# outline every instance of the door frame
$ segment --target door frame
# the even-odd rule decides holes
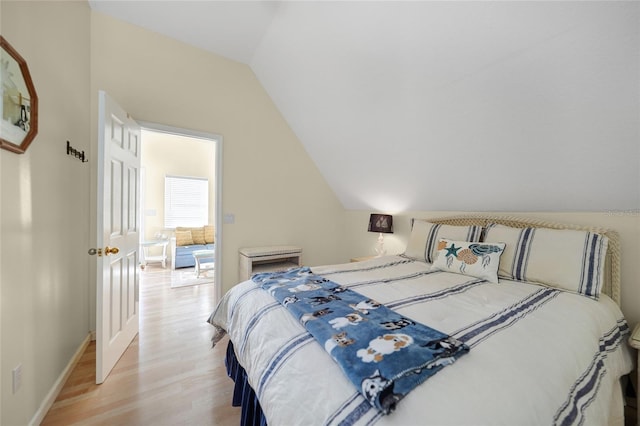
[[[215,159],[214,168],[215,184],[215,207],[214,211],[215,241],[216,245],[215,254],[214,283],[216,304],[222,297],[222,287],[221,283],[222,275],[222,249],[223,237],[222,232],[223,228],[222,201],[222,174],[223,161],[222,157],[223,149],[223,139],[222,135],[204,132],[170,126],[152,122],[148,122],[140,120],[136,120],[141,127],[141,129],[155,132],[206,140],[214,143]]]

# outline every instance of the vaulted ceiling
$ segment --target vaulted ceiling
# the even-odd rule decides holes
[[[125,1],[89,0],[92,9],[166,35],[250,66],[346,209],[409,210],[600,211],[640,209],[640,2],[574,2],[350,1]]]

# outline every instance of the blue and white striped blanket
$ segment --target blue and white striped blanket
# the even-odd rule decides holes
[[[224,295],[208,321],[214,326],[214,343],[227,333],[239,362],[247,372],[248,383],[255,391],[268,423],[272,425],[383,426],[426,424],[522,425],[533,424],[560,425],[567,424],[598,425],[607,424],[614,389],[619,391],[618,378],[632,370],[634,358],[626,342],[629,330],[620,310],[610,298],[602,296],[597,300],[537,284],[504,280],[496,284],[460,274],[431,270],[431,265],[399,256],[387,256],[362,262],[311,267],[313,273],[383,304],[402,316],[427,325],[454,337],[471,348],[469,354],[411,391],[392,414],[385,415],[370,404],[346,377],[325,350],[284,306],[251,280],[236,285]]]
[[[348,378],[370,404],[385,414],[389,414],[403,397],[421,383],[469,351],[469,347],[451,336],[416,322],[361,294],[315,274],[307,266],[283,272],[256,274],[251,279],[259,284],[283,305],[309,332],[325,349],[337,363]]]

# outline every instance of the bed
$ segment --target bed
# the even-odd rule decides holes
[[[633,370],[633,358],[625,342],[630,330],[620,310],[620,248],[618,235],[611,230],[545,222],[519,218],[476,215],[414,220],[405,253],[400,255],[378,257],[362,262],[312,267],[309,273],[377,302],[405,318],[424,324],[464,343],[470,350],[407,393],[389,415],[377,410],[347,378],[324,346],[315,341],[297,318],[258,283],[251,280],[240,283],[226,293],[208,320],[214,327],[214,345],[228,333],[227,370],[235,382],[234,404],[243,406],[241,424],[300,425],[461,425],[624,424],[621,378]]]

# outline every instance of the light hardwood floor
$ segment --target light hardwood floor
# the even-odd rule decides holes
[[[212,350],[210,340],[213,328],[205,321],[214,308],[214,284],[170,289],[170,273],[160,267],[150,266],[140,273],[140,332],[119,361],[105,382],[100,385],[95,385],[95,342],[91,343],[43,421],[43,425],[240,425],[240,409],[231,406],[233,383],[225,374],[224,357],[227,340],[222,341]]]

